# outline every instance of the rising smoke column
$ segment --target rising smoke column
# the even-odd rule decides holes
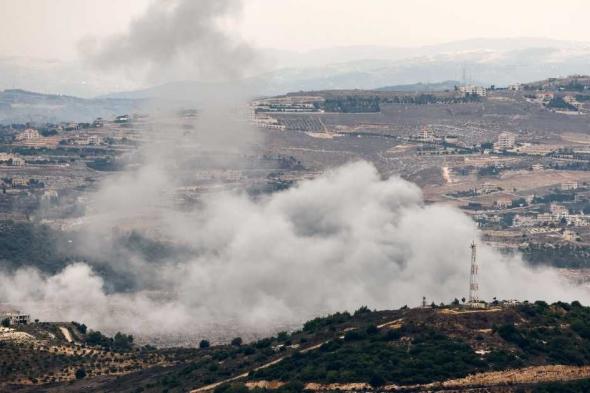
[[[224,20],[237,18],[241,11],[241,0],[182,0],[162,1],[158,0],[153,2],[144,15],[132,22],[126,32],[112,36],[102,41],[84,40],[80,46],[85,59],[91,64],[105,70],[125,69],[132,75],[145,71],[151,80],[189,80],[200,79],[209,81],[216,80],[237,80],[251,67],[255,65],[256,53],[248,44],[226,31],[221,25]]]

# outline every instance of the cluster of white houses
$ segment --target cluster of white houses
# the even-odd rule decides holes
[[[0,152],[0,164],[15,166],[24,166],[26,162],[25,161],[24,159],[14,154]]]
[[[35,129],[32,128],[28,128],[23,131],[19,133],[14,138],[18,141],[28,141],[38,139],[41,137],[40,133]]]
[[[514,227],[521,227],[545,225],[566,223],[565,224],[579,227],[590,226],[590,216],[582,213],[578,214],[570,214],[569,210],[565,206],[554,203],[550,205],[549,212],[540,213],[533,216],[517,215],[514,217],[513,224]]]
[[[85,132],[70,135],[67,141],[72,144],[83,145],[100,145],[102,142],[102,138],[98,135]],[[28,128],[15,135],[15,140],[24,144],[37,142],[47,140],[53,138],[44,137],[40,134],[38,130],[33,128]],[[76,127],[70,130],[78,130],[77,124]],[[93,128],[97,128],[100,126],[98,125]],[[61,138],[57,137],[58,141]]]

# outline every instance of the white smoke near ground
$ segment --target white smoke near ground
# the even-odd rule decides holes
[[[297,324],[310,317],[336,311],[353,310],[364,304],[380,309],[419,304],[423,295],[436,303],[466,296],[468,287],[470,252],[469,245],[475,234],[473,222],[457,209],[438,205],[424,205],[419,187],[396,177],[382,179],[374,167],[367,162],[356,162],[330,172],[316,179],[302,182],[292,189],[255,201],[243,194],[226,193],[206,199],[201,207],[183,216],[173,215],[162,221],[164,228],[177,241],[191,245],[197,252],[189,258],[156,268],[158,291],[105,294],[102,279],[83,263],[73,264],[55,276],[45,277],[28,268],[0,278],[0,296],[12,303],[23,305],[38,317],[55,320],[82,320],[94,328],[148,334],[206,334],[207,325],[229,323],[245,332],[255,332],[277,324]],[[588,292],[580,287],[570,287],[551,269],[531,269],[517,257],[506,257],[482,244],[479,249],[481,297],[558,300],[588,300]]]

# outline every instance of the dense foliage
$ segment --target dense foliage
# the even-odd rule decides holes
[[[87,345],[96,346],[100,346],[107,349],[115,351],[128,351],[132,349],[134,339],[132,335],[128,335],[117,332],[114,337],[108,337],[104,335],[99,331],[90,331],[86,336],[85,341]]]
[[[344,97],[328,98],[323,102],[323,109],[328,112],[358,113],[369,112],[380,112],[379,100],[380,101],[378,97],[369,97],[349,96]]]
[[[579,380],[581,381],[562,382],[558,382],[543,384],[534,388],[531,393],[585,393],[590,392],[590,380]]]
[[[387,383],[407,384],[422,383],[462,376],[468,373],[487,369],[487,363],[478,357],[469,346],[463,342],[437,333],[432,330],[410,325],[398,330],[378,330],[374,325],[370,325],[363,331],[350,331],[346,333],[343,340],[333,340],[322,345],[319,350],[296,354],[274,366],[256,371],[252,376],[257,379],[282,380],[286,381],[299,380],[306,382],[357,382],[362,381],[374,384]],[[400,337],[417,333],[411,342],[400,341]]]
[[[531,322],[524,327],[508,324],[497,327],[497,334],[506,341],[516,345],[521,351],[520,358],[527,359],[543,358],[548,364],[582,365],[590,363],[590,311],[575,301],[572,305],[565,303],[559,303],[551,307],[544,302],[539,301],[532,305],[526,305],[521,308],[523,313]]]

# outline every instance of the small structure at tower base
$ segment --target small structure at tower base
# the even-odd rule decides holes
[[[481,301],[471,301],[473,302],[468,302],[466,305],[466,307],[474,309],[483,309],[488,308],[488,303]]]

